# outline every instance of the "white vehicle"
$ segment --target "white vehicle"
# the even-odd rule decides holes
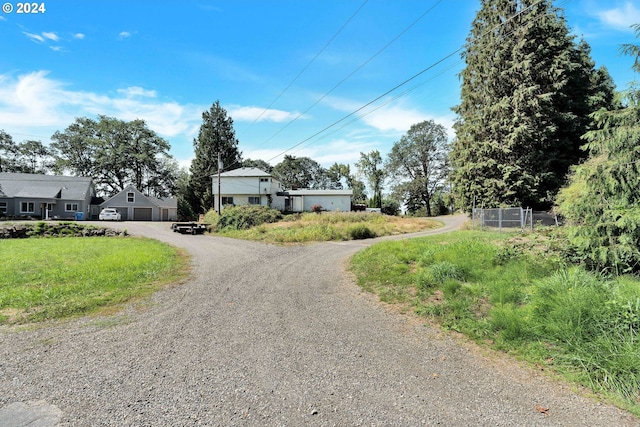
[[[111,220],[120,221],[121,219],[121,214],[117,212],[117,210],[113,208],[105,208],[100,212],[99,216],[99,220]]]

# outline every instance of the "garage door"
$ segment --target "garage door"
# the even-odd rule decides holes
[[[134,216],[133,220],[140,221],[151,221],[152,219],[152,208],[134,208]]]
[[[126,220],[128,219],[128,208],[124,207],[123,208],[117,207],[115,208],[117,211],[117,212],[121,214],[121,220],[125,221]]]

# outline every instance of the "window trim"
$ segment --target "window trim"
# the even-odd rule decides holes
[[[0,201],[0,213],[6,214],[8,210],[8,202],[4,201]]]
[[[248,196],[248,203],[251,205],[260,205],[261,199],[260,201],[261,197],[259,196]]]
[[[234,204],[233,197],[231,196],[222,196],[221,199],[221,205],[224,206],[228,205],[232,205]]]
[[[127,203],[135,203],[135,193],[131,191],[129,193],[128,191],[126,195],[127,201]]]
[[[20,205],[20,213],[24,214],[35,213],[35,202],[21,202]],[[27,209],[25,210],[22,208],[25,206],[25,204]],[[32,206],[31,210],[29,210],[30,205]]]
[[[77,212],[78,210],[79,205],[78,203],[66,202],[65,205],[65,212]],[[75,205],[75,209],[73,208]]]

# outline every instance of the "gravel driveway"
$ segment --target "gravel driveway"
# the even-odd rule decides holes
[[[109,317],[87,318],[36,328],[0,328],[0,426],[195,426],[407,426],[430,425],[463,426],[640,426],[639,420],[611,406],[597,403],[531,369],[521,367],[504,357],[486,353],[385,307],[355,286],[343,269],[348,257],[373,242],[361,241],[283,247],[211,236],[194,236],[172,233],[166,223],[126,223],[113,225],[127,228],[130,233],[152,237],[187,249],[193,255],[193,276],[188,282],[163,290],[146,302]],[[458,226],[463,217],[449,217],[443,232]],[[536,410],[536,404],[549,409],[547,415]]]

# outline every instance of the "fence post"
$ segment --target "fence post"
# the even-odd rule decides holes
[[[503,212],[502,208],[499,208],[498,211],[498,215],[499,229],[500,234],[502,230],[502,226]]]

